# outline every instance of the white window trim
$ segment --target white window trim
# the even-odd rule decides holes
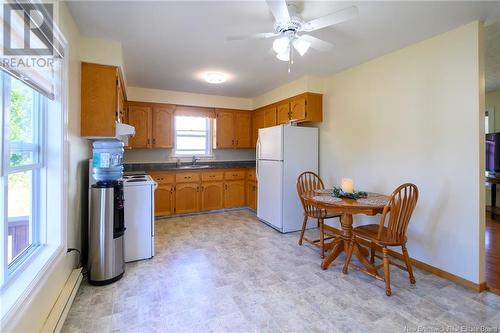
[[[49,190],[47,185],[41,212],[45,217],[45,221],[52,221],[51,225],[46,227],[46,233],[39,236],[46,241],[47,245],[39,247],[37,255],[30,258],[8,282],[4,284],[0,290],[0,295],[2,302],[0,309],[0,331],[4,331],[5,328],[14,317],[19,316],[23,308],[29,303],[29,299],[40,286],[48,277],[60,261],[65,257],[67,244],[68,197],[69,153],[68,122],[68,96],[69,92],[68,79],[70,53],[67,47],[67,41],[54,24],[54,33],[58,34],[65,56],[62,61],[60,78],[62,90],[58,92],[60,99],[59,103],[50,103],[46,121],[48,125],[54,124],[55,129],[47,128],[46,139],[43,144],[47,145],[56,143],[60,158],[47,158],[45,162],[47,172],[42,179],[46,184],[50,183],[51,200],[46,200]],[[52,190],[59,186],[59,195],[53,195]],[[55,114],[49,110],[55,107],[61,111]],[[0,119],[0,135],[2,135],[3,124]],[[0,147],[0,154],[5,154],[4,147]],[[48,208],[48,204],[52,204],[56,209]],[[0,256],[4,256],[3,247],[0,251]],[[4,173],[3,166],[0,166],[0,172]],[[0,107],[3,107],[3,101],[0,101]],[[48,138],[52,135],[52,140]],[[4,199],[0,195],[0,200]]]
[[[193,155],[199,158],[205,160],[209,160],[214,159],[213,148],[212,149],[213,141],[213,133],[214,129],[213,122],[210,118],[207,118],[208,126],[207,141],[207,145],[205,148],[205,154],[195,154],[191,155],[181,154],[177,154],[177,137],[175,125],[175,115],[174,118],[174,146],[172,150],[171,158],[183,160],[191,160]]]

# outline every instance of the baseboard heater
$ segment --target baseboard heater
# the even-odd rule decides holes
[[[64,286],[43,327],[41,332],[54,333],[59,333],[62,328],[68,313],[70,309],[79,287],[83,277],[82,274],[82,268],[78,268],[73,270],[69,277]]]

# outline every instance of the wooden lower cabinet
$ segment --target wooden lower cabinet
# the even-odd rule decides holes
[[[256,198],[257,189],[254,169],[212,169],[208,171],[184,171],[180,172],[170,171],[157,171],[151,172],[151,175],[158,184],[155,194],[155,216],[165,216],[179,214],[183,214],[214,210],[247,206],[255,210],[257,197]]]
[[[255,182],[247,182],[247,192],[246,190],[247,198],[246,205],[250,208],[254,210],[256,210],[257,206],[257,183]]]
[[[199,198],[200,198],[200,183],[182,183],[176,185],[175,196],[175,213],[180,214],[196,212],[200,210]]]
[[[226,181],[224,185],[224,208],[233,208],[240,207],[245,205],[245,180],[239,181]]]
[[[174,190],[174,184],[159,184],[155,192],[155,216],[173,215],[174,211],[175,204],[174,197],[175,199]]]
[[[221,209],[223,208],[224,188],[224,184],[221,180],[221,182],[203,182],[201,186],[201,210],[204,211]]]

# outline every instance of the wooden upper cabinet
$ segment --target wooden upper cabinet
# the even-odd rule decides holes
[[[216,112],[216,148],[232,148],[234,145],[234,112],[229,110],[225,110],[217,109]]]
[[[216,109],[216,124],[215,129],[216,133],[215,138],[215,148],[248,148],[252,147],[252,115],[250,111],[223,109]]]
[[[322,122],[322,95],[314,93],[305,93],[300,95],[290,98],[290,120],[298,122]]]
[[[277,105],[277,124],[285,124],[289,122],[290,118],[290,102],[289,104],[288,100]]]
[[[173,120],[175,108],[175,105],[163,105],[159,106],[153,106],[152,123],[152,148],[173,148],[173,133],[174,129],[173,124]]]
[[[264,127],[271,127],[277,125],[277,121],[276,108],[274,105],[273,107],[267,108],[264,111]]]
[[[152,106],[133,105],[129,105],[128,110],[128,122],[130,125],[135,127],[135,136],[129,137],[129,146],[132,148],[150,148],[152,145],[151,139],[152,125]]]
[[[235,112],[234,135],[235,133],[235,148],[248,148],[252,146],[252,124],[251,113],[246,111],[242,111],[240,112]]]
[[[122,122],[124,117],[124,112],[126,97],[121,71],[119,67],[81,62],[81,136],[90,137],[114,137],[116,134],[116,122]]]
[[[264,111],[262,110],[256,110],[258,111],[254,111],[253,115],[252,124],[252,147],[256,147],[256,145],[258,137],[258,130],[265,127],[264,116]]]

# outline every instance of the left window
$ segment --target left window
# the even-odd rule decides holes
[[[4,234],[2,239],[4,254],[3,270],[9,275],[19,267],[34,251],[40,244],[40,207],[38,207],[42,193],[40,178],[40,173],[43,167],[44,155],[44,127],[45,113],[47,109],[47,98],[21,81],[3,72],[1,73],[3,106],[4,166],[1,197],[4,201]]]

